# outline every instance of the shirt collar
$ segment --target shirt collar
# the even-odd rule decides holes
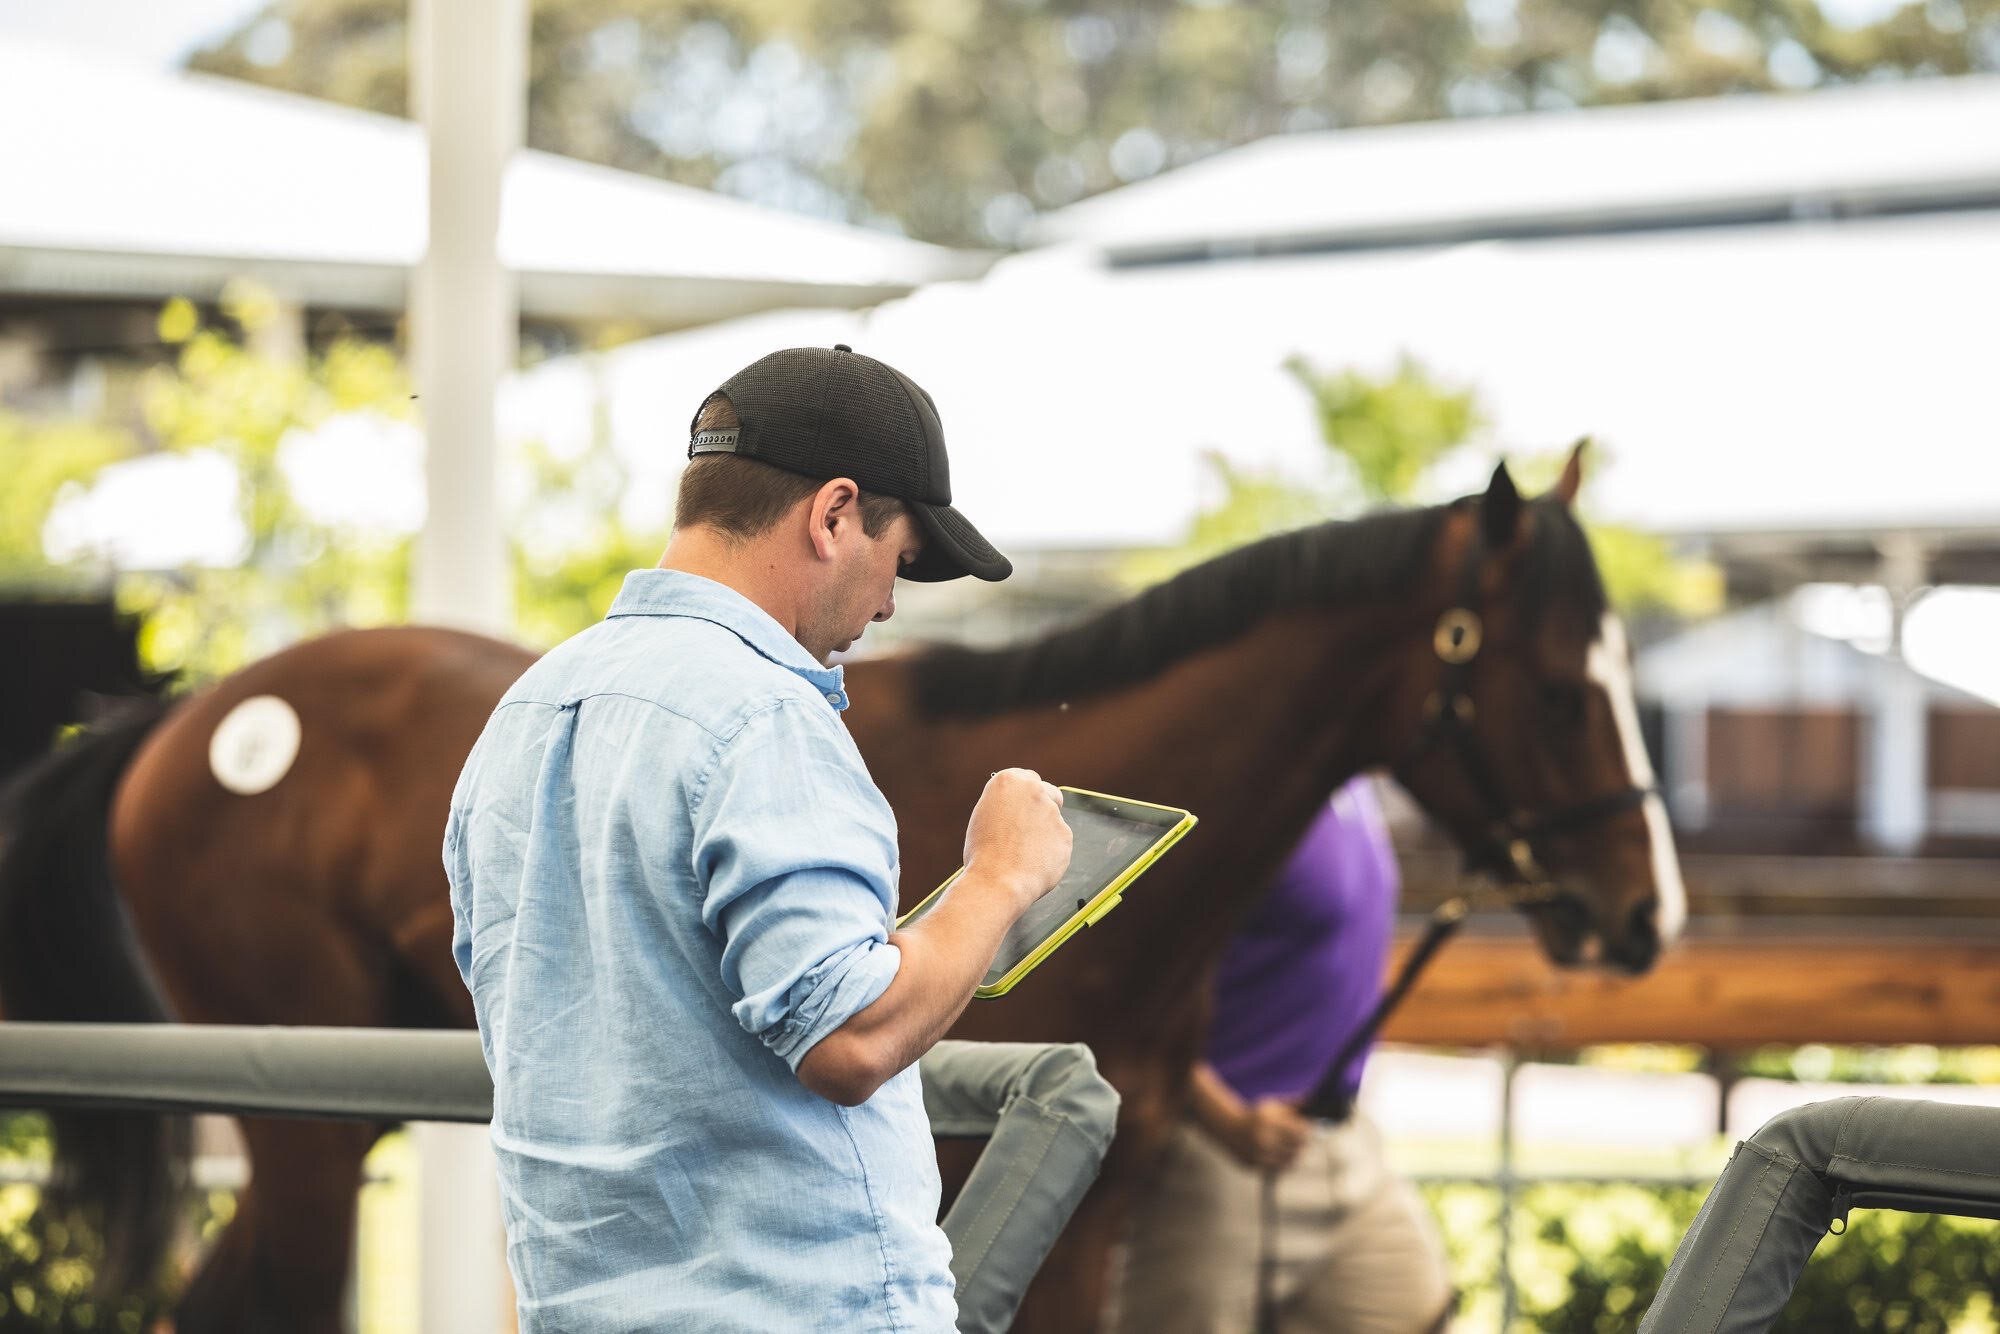
[[[749,648],[811,683],[837,711],[848,706],[842,667],[823,667],[763,609],[737,591],[719,582],[682,571],[655,568],[629,571],[606,619],[624,616],[677,616],[709,621],[736,634]]]

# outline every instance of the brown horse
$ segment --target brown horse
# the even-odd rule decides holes
[[[965,815],[992,769],[1025,764],[1063,782],[1193,807],[1203,823],[1136,887],[1107,929],[1087,933],[1007,999],[973,1005],[955,1031],[966,1038],[1087,1041],[1124,1098],[1120,1132],[1102,1178],[1044,1268],[1018,1322],[1030,1330],[1090,1329],[1130,1192],[1177,1113],[1205,1020],[1206,981],[1232,928],[1337,786],[1362,768],[1385,765],[1481,862],[1555,886],[1529,913],[1550,956],[1644,969],[1679,928],[1682,898],[1673,850],[1639,741],[1620,640],[1584,536],[1569,511],[1577,460],[1550,496],[1524,503],[1502,468],[1481,498],[1287,533],[1213,560],[1075,627],[1022,647],[985,652],[949,648],[852,666],[848,723],[902,826],[905,907],[956,866]],[[440,840],[450,787],[490,708],[531,659],[519,649],[451,631],[395,629],[328,635],[260,662],[156,717],[141,716],[60,751],[17,793],[0,879],[0,1003],[12,1017],[420,1026],[471,1024],[471,1005],[451,962]],[[254,1120],[244,1126],[254,1169],[236,1216],[183,1300],[181,1334],[224,1329],[336,1330],[361,1159],[380,1127]],[[252,695],[282,696],[303,724],[298,760],[267,792],[233,796],[211,775],[210,740],[225,714]],[[127,1120],[123,1133],[86,1139],[78,1184],[122,1191],[111,1227],[144,1225],[164,1170],[158,1133]]]

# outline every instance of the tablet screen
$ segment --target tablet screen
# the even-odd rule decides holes
[[[1028,909],[1003,939],[982,986],[995,986],[1053,935],[1176,826],[1183,813],[1065,791],[1063,817],[1073,835],[1070,865],[1060,883]],[[946,896],[940,893],[901,923],[909,925]]]

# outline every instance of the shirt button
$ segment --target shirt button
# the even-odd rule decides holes
[[[838,706],[841,702],[841,695],[836,692],[828,692],[825,697],[829,703]]]

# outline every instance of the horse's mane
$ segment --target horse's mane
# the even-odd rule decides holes
[[[1028,643],[984,650],[955,646],[933,646],[912,657],[913,696],[919,713],[929,716],[977,716],[1104,691],[1145,679],[1194,652],[1231,639],[1270,615],[1312,604],[1360,600],[1410,592],[1428,575],[1440,528],[1448,514],[1475,503],[1468,499],[1428,508],[1380,511],[1354,520],[1330,521],[1265,538],[1201,563],[1117,605]],[[1559,604],[1594,629],[1606,604],[1587,540],[1565,505],[1539,500],[1530,506],[1538,516],[1521,567],[1521,599],[1531,620]]]
[[[1570,627],[1582,631],[1586,639],[1595,641],[1610,605],[1587,534],[1568,506],[1545,496],[1528,505],[1536,517],[1520,567],[1516,594],[1525,623],[1532,627],[1551,615],[1563,616]]]

